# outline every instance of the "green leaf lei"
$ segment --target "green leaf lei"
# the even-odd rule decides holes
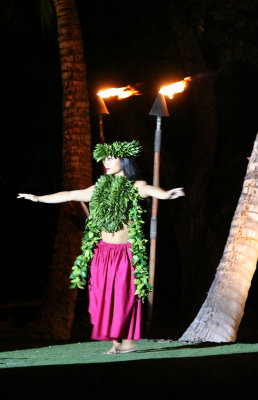
[[[149,283],[149,272],[145,245],[147,241],[144,237],[142,229],[143,222],[142,217],[143,210],[139,202],[140,198],[138,191],[128,179],[122,176],[105,175],[100,177],[96,183],[92,198],[89,207],[90,215],[87,219],[81,248],[82,254],[77,257],[72,268],[72,272],[70,276],[71,282],[71,288],[79,287],[83,289],[87,281],[90,264],[92,260],[95,247],[100,240],[100,235],[101,231],[110,232],[116,232],[122,229],[128,223],[129,237],[129,241],[131,244],[132,260],[134,269],[135,296],[143,301],[148,295],[151,290],[151,286]]]

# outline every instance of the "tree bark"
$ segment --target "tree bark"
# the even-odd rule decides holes
[[[238,328],[243,316],[246,301],[253,276],[256,269],[258,256],[258,144],[258,135],[257,135],[249,162],[241,194],[232,222],[227,242],[213,282],[209,291],[207,297],[195,319],[179,340],[188,342],[233,342],[236,340]]]
[[[54,0],[57,19],[58,33],[58,40],[60,51],[60,59],[63,90],[63,146],[62,150],[63,160],[63,184],[64,190],[80,189],[92,185],[91,141],[88,94],[87,89],[86,69],[81,29],[75,0]],[[61,204],[52,263],[50,269],[49,280],[45,292],[43,306],[36,323],[35,330],[46,337],[61,339],[66,339],[70,337],[77,294],[77,289],[69,290],[69,277],[73,263],[80,250],[82,233],[78,226],[78,221],[82,222],[83,214],[80,204],[74,203]]]

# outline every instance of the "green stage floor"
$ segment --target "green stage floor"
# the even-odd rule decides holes
[[[139,341],[135,352],[125,354],[107,355],[102,354],[111,346],[108,342],[97,342],[89,341],[85,342],[32,344],[22,348],[0,352],[0,382],[1,398],[10,400],[22,397],[26,399],[45,400],[73,398],[84,399],[140,399],[183,399],[196,396],[200,399],[214,399],[218,400],[235,398],[257,398],[258,354],[258,343],[219,344],[207,343],[183,343],[171,340],[146,340]]]
[[[102,353],[111,347],[110,342],[92,342],[76,343],[60,345],[51,345],[40,347],[18,350],[4,352],[0,352],[0,368],[11,368],[59,365],[105,363],[129,361],[135,361],[152,359],[202,357],[233,355],[237,355],[253,353],[258,353],[258,344],[243,344],[239,343],[231,344],[212,344],[184,343],[176,341],[166,340],[140,340],[137,344],[137,348],[135,352],[123,354],[113,354],[107,355]]]

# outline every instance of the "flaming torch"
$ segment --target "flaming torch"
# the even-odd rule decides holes
[[[116,88],[112,88],[100,91],[99,93],[98,91],[98,95],[103,98],[115,97],[119,100],[127,98],[133,95],[138,95],[141,93],[129,85],[125,86],[127,87]]]
[[[105,115],[109,115],[109,113],[106,107],[105,103],[103,99],[106,98],[116,97],[119,100],[127,98],[133,95],[138,95],[141,93],[128,84],[127,86],[119,88],[111,88],[99,91],[97,94],[97,109],[96,114],[98,114],[99,118],[100,139],[102,143],[103,144],[105,140],[104,138],[103,129],[103,116]]]
[[[178,93],[183,92],[186,87],[188,82],[192,78],[188,77],[183,80],[163,87],[160,89],[155,101],[148,115],[156,116],[156,127],[154,143],[154,156],[153,179],[153,186],[159,186],[159,173],[160,159],[161,137],[161,118],[164,117],[169,116],[165,99],[165,94],[171,99],[173,98],[174,94]],[[150,323],[152,318],[153,310],[154,284],[155,273],[156,253],[157,224],[158,204],[158,199],[153,197],[152,204],[152,213],[150,227],[150,260],[149,275],[150,273],[149,282],[152,287],[152,291],[150,293],[148,301],[148,314],[147,329],[151,328],[150,327]]]
[[[100,140],[102,144],[106,141],[105,140],[103,130],[103,116],[108,115],[109,115],[108,109],[107,108],[103,99],[106,98],[115,97],[119,100],[127,98],[134,95],[140,95],[140,92],[132,87],[131,85],[126,85],[128,86],[117,88],[111,88],[99,91],[97,94],[96,113],[99,117],[99,130]],[[83,208],[84,212],[87,217],[89,216],[89,211],[85,203],[81,201],[81,207]]]
[[[171,84],[167,86],[162,87],[159,92],[160,93],[164,95],[166,95],[171,99],[173,98],[175,94],[180,93],[184,91],[188,84],[188,83],[191,79],[190,77],[186,77],[181,81]]]
[[[96,115],[98,115],[99,119],[99,132],[100,140],[102,144],[104,143],[103,124],[103,116],[105,115],[109,115],[109,113],[104,102],[104,101],[101,96],[97,95],[96,110]],[[89,216],[89,210],[87,206],[84,202],[81,201],[80,203],[83,210],[87,219]]]

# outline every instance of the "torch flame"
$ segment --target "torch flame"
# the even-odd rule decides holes
[[[178,93],[183,92],[186,87],[188,83],[191,79],[190,77],[186,77],[181,81],[171,84],[167,86],[162,87],[159,92],[160,93],[164,95],[166,95],[171,99],[173,98],[174,94]]]
[[[117,96],[118,99],[122,99],[127,98],[134,95],[138,95],[141,93],[129,85],[128,86],[119,88],[112,88],[104,90],[101,91],[96,94],[100,96],[100,97],[105,98],[113,97]]]

